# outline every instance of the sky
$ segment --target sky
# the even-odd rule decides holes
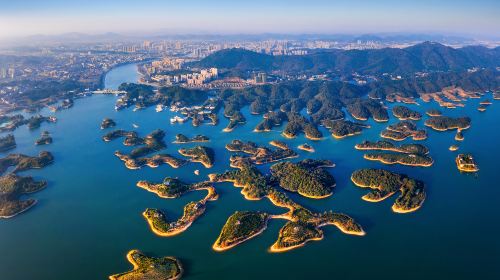
[[[141,1],[121,0],[0,0],[0,38],[24,36],[38,34],[52,35],[73,32],[95,34],[111,32],[121,33],[162,32],[169,34],[202,33],[207,34],[252,34],[267,33],[300,34],[308,33],[323,34],[357,34],[399,32],[448,34],[481,37],[500,38],[500,0],[433,0],[303,0],[254,0],[250,1],[226,0],[145,0]]]

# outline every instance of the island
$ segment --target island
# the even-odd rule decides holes
[[[0,158],[0,174],[3,174],[10,166],[14,167],[12,173],[15,173],[31,169],[39,169],[44,167],[52,163],[53,163],[54,159],[53,155],[49,152],[45,151],[41,151],[38,156],[33,157],[22,154],[10,154],[4,158]]]
[[[0,152],[5,152],[13,149],[16,147],[16,143],[14,135],[10,134],[7,135],[2,137],[0,137]]]
[[[464,136],[462,131],[461,129],[457,129],[456,135],[455,135],[454,139],[457,141],[462,141],[464,140]]]
[[[227,117],[231,120],[230,121],[226,127],[226,128],[223,129],[223,132],[229,132],[233,131],[236,126],[242,124],[246,123],[246,119],[240,111],[236,112],[230,116],[225,116]]]
[[[382,141],[373,142],[369,141],[365,141],[359,144],[355,144],[355,148],[359,150],[369,150],[390,151],[400,153],[414,154],[425,155],[429,153],[429,149],[425,146],[420,144],[404,144],[400,146],[396,146],[391,142],[382,140]]]
[[[364,158],[368,160],[374,161],[378,161],[385,164],[398,164],[410,166],[421,167],[428,167],[432,166],[434,162],[432,158],[426,155],[412,154],[406,154],[384,153],[367,153],[369,154],[364,154]]]
[[[460,117],[456,118],[444,116],[436,116],[430,118],[426,120],[424,124],[429,127],[433,128],[434,130],[441,131],[460,129],[461,130],[467,129],[470,127],[471,123],[471,119],[468,117]]]
[[[350,121],[341,119],[343,120],[325,120],[321,123],[325,128],[329,129],[333,137],[337,139],[346,138],[344,137],[353,136],[359,134],[366,128],[370,128],[370,126],[365,124]]]
[[[371,116],[375,121],[380,122],[385,122],[389,120],[389,115],[388,117],[387,109],[378,102],[374,100],[370,99],[360,99],[346,106],[348,112],[357,120],[366,121]]]
[[[269,142],[270,145],[278,148],[283,150],[287,150],[290,149],[286,143],[282,141],[277,140],[273,140]]]
[[[472,155],[470,154],[458,154],[456,158],[456,163],[457,167],[460,171],[467,172],[475,172],[479,171],[479,169]]]
[[[26,211],[36,204],[36,199],[29,199],[23,200],[20,198],[32,193],[36,192],[46,187],[47,183],[43,181],[38,182],[34,181],[32,177],[22,177],[11,173],[0,177],[0,218],[11,218],[21,213]]]
[[[281,134],[287,138],[295,138],[300,132],[304,133],[306,138],[312,140],[320,140],[323,135],[314,124],[310,122],[303,116],[297,113],[287,113],[288,122]]]
[[[442,116],[442,112],[440,110],[436,109],[430,109],[426,111],[426,114],[429,116],[433,117]]]
[[[232,152],[243,152],[249,156],[239,155],[231,156],[230,161],[233,162],[245,158],[256,164],[264,164],[278,161],[290,158],[298,157],[298,154],[281,141],[271,141],[278,149],[273,150],[266,147],[260,147],[255,143],[250,141],[244,142],[240,140],[233,140],[232,142],[226,145],[226,149]]]
[[[410,137],[415,141],[427,139],[427,130],[419,130],[414,121],[401,121],[395,124],[389,125],[386,129],[381,132],[380,136],[383,138],[390,139],[396,141],[402,141]]]
[[[108,118],[104,118],[100,126],[101,129],[105,129],[109,128],[114,127],[116,126],[116,122],[112,119]]]
[[[358,187],[372,189],[369,193],[363,196],[362,199],[371,202],[378,202],[384,200],[399,191],[400,194],[392,206],[392,210],[397,213],[408,213],[418,210],[422,205],[426,197],[426,195],[423,182],[410,178],[405,175],[392,172],[382,169],[361,169],[355,171],[351,177],[351,181]]]
[[[54,123],[57,121],[57,118],[53,116],[47,117],[40,115],[35,115],[37,116],[33,116],[29,119],[27,121],[28,128],[31,130],[39,128],[43,122]]]
[[[209,141],[209,137],[202,135],[197,135],[191,138],[188,137],[182,134],[178,134],[176,135],[176,139],[173,143],[181,144],[185,143],[202,142],[207,142]]]
[[[214,152],[211,148],[203,146],[197,146],[192,148],[178,149],[180,150],[178,152],[182,155],[186,157],[190,157],[191,162],[198,162],[202,164],[206,168],[210,168],[213,166],[214,162]]]
[[[207,190],[207,194],[202,200],[189,202],[184,208],[184,213],[182,217],[174,222],[168,222],[164,213],[157,209],[146,209],[143,214],[153,232],[160,236],[169,237],[183,232],[199,217],[204,213],[207,201],[214,201],[218,199],[218,195],[214,187],[208,182],[203,182],[191,184],[187,184],[175,178],[167,177],[163,181],[162,183],[154,183],[146,181],[138,181],[137,186],[155,194],[162,198],[177,198],[190,191]]]
[[[49,132],[48,131],[44,131],[39,138],[35,141],[35,145],[47,145],[52,143],[53,141],[53,140]]]
[[[156,168],[163,164],[167,164],[174,168],[178,168],[186,164],[187,162],[186,160],[180,159],[171,155],[167,154],[157,154],[150,157],[146,157],[136,158],[129,156],[131,155],[124,154],[119,151],[116,151],[115,154],[117,157],[125,163],[125,167],[129,169],[139,169],[143,167],[143,166],[147,166],[152,168]]]
[[[422,117],[422,115],[418,112],[411,109],[405,106],[396,106],[392,108],[392,112],[394,116],[401,120],[420,120]]]
[[[457,145],[451,145],[449,148],[450,151],[457,151],[459,148],[459,146]]]
[[[280,215],[257,214],[254,212],[251,214],[236,214],[236,216],[230,218],[226,224],[227,226],[214,244],[214,249],[218,251],[228,249],[261,233],[266,227],[267,221],[262,220],[266,217],[270,219],[284,219],[288,221],[280,231],[277,241],[270,248],[270,252],[280,252],[290,250],[301,246],[311,240],[319,240],[316,235],[310,235],[300,231],[288,231],[287,228],[297,223],[308,228],[314,228],[314,230],[322,235],[320,227],[328,225],[333,225],[340,229],[343,233],[357,235],[365,235],[363,228],[351,218],[345,214],[329,212],[325,213],[315,213],[290,199],[286,194],[276,189],[274,185],[277,183],[272,175],[264,175],[253,165],[249,159],[242,159],[231,163],[238,170],[228,171],[222,174],[209,174],[210,182],[232,182],[234,186],[242,188],[241,192],[246,199],[251,200],[259,200],[265,197],[271,201],[275,206],[288,209],[288,212]],[[250,215],[248,219],[237,219],[242,216]],[[327,162],[315,162],[316,166]]]
[[[144,139],[139,137],[136,131],[128,131],[120,129],[119,130],[115,130],[110,132],[106,134],[102,137],[103,141],[107,142],[123,137],[125,137],[123,144],[127,146],[130,146],[141,145],[144,143]]]
[[[270,215],[262,212],[238,211],[229,217],[222,229],[219,236],[212,247],[216,251],[222,251],[227,250],[262,233],[266,228]]]
[[[313,153],[314,152],[315,152],[314,148],[310,145],[306,143],[300,145],[299,144],[298,149],[301,150]]]
[[[150,257],[137,250],[132,250],[127,253],[127,259],[133,266],[133,270],[109,276],[109,280],[148,280],[152,279],[175,280],[180,279],[183,273],[183,268],[180,261],[173,257],[166,257],[158,258]]]
[[[296,192],[305,197],[317,199],[325,198],[332,195],[332,191],[336,184],[333,176],[322,167],[331,167],[335,166],[330,160],[319,160],[307,159],[297,163],[287,162],[278,163],[271,166],[271,170],[272,178],[277,181],[282,188],[291,192]]]

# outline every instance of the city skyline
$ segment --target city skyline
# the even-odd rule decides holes
[[[194,0],[188,3],[157,1],[148,1],[147,5],[138,1],[73,1],[69,3],[58,0],[41,1],[27,0],[17,2],[0,0],[0,38],[31,36],[37,34],[52,35],[75,32],[94,34],[112,32],[128,34],[152,33],[181,34],[186,33],[209,34],[252,34],[271,33],[294,34],[347,34],[412,32],[413,33],[433,33],[465,35],[473,37],[496,38],[500,37],[500,20],[497,15],[500,10],[500,2],[487,0],[471,1],[421,1],[417,2],[385,0],[376,2],[359,0],[355,1],[288,1],[279,0],[268,3],[260,0],[235,3],[225,0],[219,0],[210,2]]]

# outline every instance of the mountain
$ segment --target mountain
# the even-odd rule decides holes
[[[354,72],[379,75],[385,73],[405,75],[423,71],[462,71],[474,67],[494,68],[500,65],[500,48],[491,49],[477,46],[457,49],[432,42],[426,42],[403,49],[389,48],[371,50],[312,50],[308,55],[298,56],[272,56],[241,49],[226,49],[210,55],[200,61],[192,63],[191,67],[215,67],[239,72],[256,70],[267,71],[271,70],[298,73],[296,72],[322,73],[326,71],[338,71],[345,74]]]

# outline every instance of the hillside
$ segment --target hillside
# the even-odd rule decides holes
[[[298,72],[321,73],[327,71],[338,71],[346,74],[354,72],[378,75],[385,73],[400,74],[409,74],[422,71],[462,71],[474,67],[483,67],[490,68],[500,66],[500,48],[490,49],[483,47],[473,46],[456,49],[437,43],[426,42],[403,49],[388,48],[373,50],[316,50],[307,55],[301,56],[272,56],[241,49],[228,49],[217,52],[197,62],[191,63],[191,67],[215,67],[232,71],[252,71],[256,70],[267,71],[276,70],[288,72]]]

